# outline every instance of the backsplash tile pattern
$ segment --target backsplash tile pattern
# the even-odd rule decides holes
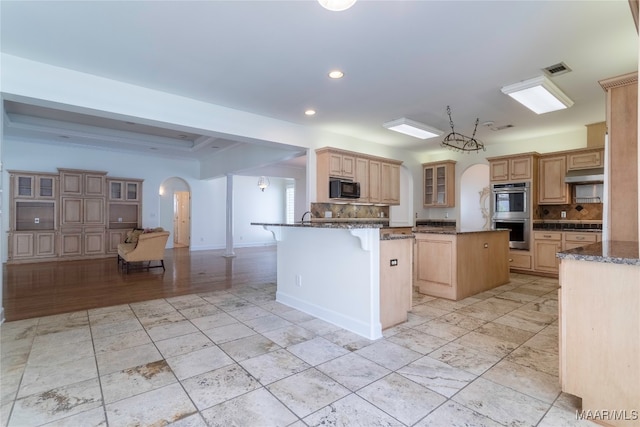
[[[538,208],[538,216],[534,219],[553,220],[602,220],[603,208],[603,203],[574,203],[576,204],[556,205],[540,205]],[[562,210],[566,212],[566,218],[562,218],[561,214]]]
[[[352,204],[322,203],[311,203],[310,210],[313,218],[326,218],[325,212],[331,212],[331,218],[368,218],[375,219],[376,218],[389,218],[389,206],[364,205]]]

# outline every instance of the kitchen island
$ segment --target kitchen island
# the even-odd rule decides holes
[[[640,262],[638,242],[605,241],[557,253],[560,259],[559,282],[559,344],[560,380],[562,391],[582,398],[582,412],[594,421],[616,426],[640,426]]]
[[[382,338],[382,328],[406,320],[406,313],[411,307],[412,235],[394,235],[381,239],[380,230],[385,223],[371,221],[354,221],[310,222],[293,224],[253,223],[272,233],[277,243],[277,284],[276,301],[280,302],[372,340]],[[384,286],[388,280],[397,285],[394,290]],[[395,307],[389,314],[387,301]],[[387,247],[385,242],[395,242]]]
[[[509,282],[509,230],[457,230],[453,228],[430,229],[424,228],[415,232],[416,243],[414,253],[415,270],[414,277],[414,286],[418,287],[420,293],[453,300],[459,300],[493,288]]]

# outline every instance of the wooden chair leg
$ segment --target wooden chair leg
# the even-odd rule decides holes
[[[161,264],[164,272],[165,271],[167,271],[165,269],[164,262],[165,261],[161,260]]]

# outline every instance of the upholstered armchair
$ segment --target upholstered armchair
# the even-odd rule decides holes
[[[157,228],[150,231],[136,230],[128,233],[126,242],[118,244],[118,263],[128,274],[131,262],[147,262],[145,267],[143,263],[143,268],[157,268],[162,267],[165,271],[164,261],[163,261],[166,244],[170,233],[161,228]],[[151,261],[160,261],[160,265],[151,266]]]

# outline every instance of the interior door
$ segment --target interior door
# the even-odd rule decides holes
[[[174,246],[181,247],[190,246],[190,193],[184,191],[174,192]]]

